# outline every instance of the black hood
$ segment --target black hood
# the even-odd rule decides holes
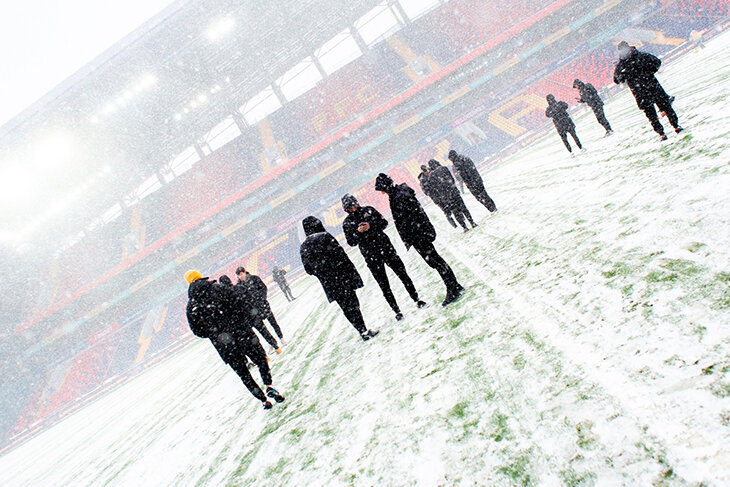
[[[230,278],[226,275],[222,275],[218,280],[219,283],[225,285],[230,286],[234,285],[233,284]]]
[[[437,168],[441,166],[441,165],[437,160],[433,159],[431,159],[430,161],[429,159],[428,165],[431,170],[435,170]]]
[[[393,181],[386,173],[381,173],[376,177],[375,188],[376,191],[384,191],[386,192],[395,185]]]
[[[583,86],[584,84],[581,80],[577,79],[575,79],[573,83],[573,88],[579,88]]]
[[[360,207],[358,200],[352,195],[348,193],[344,194],[341,199],[343,210],[348,213],[348,207],[353,206]]]
[[[302,224],[305,235],[309,236],[318,233],[327,232],[323,225],[321,221],[317,218],[313,216],[309,216],[302,219]]]
[[[549,93],[546,97],[548,104],[553,104],[557,101],[556,100],[554,96],[555,95],[550,94]]]
[[[454,150],[450,150],[448,154],[448,159],[452,161],[455,161],[458,156],[458,153]]]

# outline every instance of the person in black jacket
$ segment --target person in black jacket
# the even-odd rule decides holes
[[[464,288],[460,285],[451,268],[438,253],[433,244],[436,237],[436,231],[415,195],[414,190],[404,183],[396,185],[388,175],[380,173],[376,179],[375,189],[388,195],[391,210],[396,229],[407,249],[413,246],[430,267],[439,273],[446,286],[446,297],[441,306],[447,305],[459,298]]]
[[[440,195],[435,192],[434,189],[433,184],[429,178],[430,170],[427,165],[421,165],[421,172],[418,176],[419,183],[423,192],[443,211],[448,222],[453,228],[457,228],[457,225],[452,216],[452,212],[446,207],[445,203],[441,200]]]
[[[452,162],[456,173],[460,175],[466,186],[475,198],[487,208],[491,212],[496,212],[497,210],[495,203],[488,195],[484,186],[482,178],[477,169],[473,161],[468,157],[459,154],[454,150],[450,150],[448,157]]]
[[[427,304],[420,300],[416,289],[411,279],[408,275],[404,264],[384,231],[388,224],[387,220],[372,206],[361,207],[355,197],[346,193],[341,199],[343,208],[348,214],[343,223],[343,231],[349,246],[358,246],[368,267],[379,286],[387,302],[395,314],[396,320],[401,320],[403,316],[390,287],[385,268],[387,264],[399,278],[403,284],[412,300],[416,303],[419,308],[423,307]]]
[[[285,277],[286,270],[280,268],[275,266],[272,272],[272,276],[273,280],[277,283],[288,301],[292,301],[296,299],[293,295]]]
[[[360,334],[362,340],[366,341],[377,335],[380,331],[373,329],[368,329],[365,325],[356,291],[363,286],[362,280],[354,265],[336,239],[326,231],[321,221],[312,215],[303,219],[302,224],[306,237],[300,248],[300,254],[305,273],[316,276],[320,283],[329,302],[335,301],[339,305],[347,319]]]
[[[613,132],[609,123],[605,115],[603,107],[604,103],[594,86],[590,83],[583,83],[580,79],[575,79],[573,83],[573,88],[579,90],[580,97],[576,98],[579,103],[586,103],[593,111],[598,122],[603,126],[606,131],[606,136],[610,136]]]
[[[274,316],[267,298],[268,289],[266,285],[259,276],[250,274],[243,266],[239,266],[236,270],[236,274],[238,278],[238,282],[236,285],[246,289],[247,293],[251,297],[254,308],[258,313],[262,321],[266,320],[273,329],[281,342],[284,342],[282,331]]]
[[[430,171],[428,175],[429,183],[433,186],[433,190],[444,203],[445,207],[452,213],[465,232],[469,230],[466,224],[467,219],[473,228],[477,226],[474,221],[461,195],[456,187],[453,176],[447,167],[441,165],[438,161],[431,159],[428,164]]]
[[[620,59],[614,70],[614,82],[618,84],[626,82],[635,98],[637,105],[646,115],[656,133],[660,135],[661,140],[667,140],[663,125],[659,121],[655,106],[665,113],[676,133],[680,133],[683,129],[679,124],[677,115],[672,106],[672,100],[655,77],[656,73],[661,65],[661,60],[652,54],[640,51],[623,40],[618,46],[619,55]]]
[[[548,105],[545,113],[546,117],[551,118],[559,135],[568,151],[572,154],[572,149],[567,137],[568,133],[572,136],[579,149],[583,149],[575,130],[575,125],[570,116],[567,112],[568,108],[568,104],[563,101],[557,101],[553,94],[548,94],[546,98]]]
[[[230,287],[238,294],[239,302],[245,304],[245,311],[251,317],[251,327],[258,331],[259,333],[271,347],[271,351],[276,351],[277,355],[283,353],[276,340],[264,325],[261,314],[260,306],[247,288],[238,285],[234,286],[230,278],[226,275],[222,275],[217,281],[224,286]],[[251,365],[249,362],[249,369]]]
[[[185,273],[185,280],[189,284],[186,314],[191,330],[196,336],[209,339],[221,357],[239,376],[252,395],[261,401],[265,409],[270,409],[272,405],[267,396],[281,403],[286,399],[273,387],[271,373],[265,353],[258,339],[252,330],[254,315],[250,307],[232,287],[209,280],[198,271],[192,270]],[[247,356],[258,366],[266,390],[265,394],[252,377],[247,366]]]

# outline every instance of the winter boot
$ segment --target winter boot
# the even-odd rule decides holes
[[[675,128],[675,133],[679,134],[681,132],[684,130],[681,126],[679,126]]]
[[[666,141],[668,139],[666,134],[660,134],[660,140],[662,141]]]
[[[367,330],[361,334],[361,337],[363,341],[367,341],[371,338],[376,336],[379,332],[379,330],[373,329],[369,329],[371,330]]]
[[[284,402],[285,398],[282,394],[281,394],[273,387],[269,385],[270,386],[266,386],[266,395],[271,398],[272,398],[278,403]]]
[[[271,402],[267,400],[262,403],[263,404],[263,408],[266,410],[272,409],[273,406]]]
[[[442,303],[443,308],[444,307],[451,303],[455,301],[460,298],[462,291],[465,289],[461,285],[457,283],[453,289],[448,290],[445,299]]]
[[[427,306],[427,303],[421,300],[418,300],[416,303],[418,309],[423,308]]]
[[[395,315],[395,319],[398,321],[401,321],[403,318],[403,314],[401,312],[397,312]]]

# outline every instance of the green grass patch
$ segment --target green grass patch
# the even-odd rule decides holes
[[[497,469],[497,472],[508,477],[516,484],[524,487],[528,487],[534,485],[534,483],[529,471],[530,467],[530,459],[526,454],[522,454],[510,462],[509,464],[501,466]]]
[[[493,429],[489,437],[496,442],[500,442],[506,439],[510,439],[513,437],[507,423],[509,418],[505,415],[497,412],[491,417],[491,422]]]
[[[617,276],[624,276],[632,274],[632,268],[625,263],[621,262],[615,262],[611,269],[602,272],[603,276],[608,279],[611,279]]]
[[[585,485],[592,485],[594,480],[596,479],[596,474],[592,472],[586,472],[580,473],[576,472],[573,468],[569,468],[564,470],[560,471],[560,476],[562,481],[565,486],[572,487],[579,487]]]
[[[587,420],[582,422],[581,422],[576,425],[576,432],[578,437],[576,443],[580,448],[585,449],[591,449],[595,448],[597,442],[597,438],[592,429],[595,424],[591,421]]]
[[[466,414],[466,410],[469,404],[465,402],[458,402],[449,412],[450,417],[462,419]]]
[[[513,360],[513,364],[515,368],[516,369],[520,371],[524,369],[526,365],[526,361],[522,353],[519,353],[519,354],[515,356]]]

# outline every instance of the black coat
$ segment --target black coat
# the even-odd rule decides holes
[[[260,277],[246,272],[244,281],[239,280],[235,287],[239,292],[243,293],[243,299],[249,299],[251,304],[254,309],[254,314],[265,315],[270,311],[270,306],[267,300],[267,287]]]
[[[567,103],[563,101],[557,101],[553,103],[549,103],[545,113],[546,117],[551,118],[556,128],[560,132],[565,132],[573,129],[575,125],[567,111],[569,107]]]
[[[652,54],[640,51],[632,47],[631,52],[627,58],[620,60],[616,66],[614,73],[614,83],[619,83],[626,82],[635,98],[639,107],[643,109],[654,104],[656,95],[665,92],[654,75],[661,66],[661,60]]]
[[[244,281],[239,279],[237,285],[235,286],[244,288],[250,297],[257,302],[266,302],[268,288],[260,277],[246,272]]]
[[[191,329],[195,335],[204,338],[209,338],[224,362],[231,364],[245,359],[243,352],[258,341],[251,327],[253,323],[251,309],[249,305],[232,286],[225,286],[203,278],[192,282],[189,287],[188,292],[189,300],[186,309],[186,314]]]
[[[436,237],[436,232],[426,213],[417,199],[414,190],[404,183],[398,185],[394,185],[387,189],[387,193],[389,197],[390,208],[397,231],[406,247],[417,246],[422,243],[432,243]]]
[[[461,195],[455,183],[453,176],[447,167],[441,165],[434,160],[431,164],[431,170],[428,176],[428,183],[437,197],[446,207],[455,209],[461,206]]]
[[[280,283],[286,283],[286,277],[285,279],[286,270],[279,268],[275,268],[272,273],[272,277],[275,282]]]
[[[470,158],[462,155],[457,155],[452,162],[456,172],[458,173],[466,185],[472,193],[476,190],[484,189],[483,180],[474,163]]]
[[[424,194],[428,196],[436,205],[440,207],[444,207],[444,203],[440,197],[440,195],[435,190],[434,185],[429,175],[422,171],[418,176],[419,183]]]
[[[366,262],[378,262],[383,260],[384,256],[394,252],[394,248],[390,240],[384,231],[389,222],[372,206],[365,206],[363,207],[358,207],[354,213],[349,213],[343,223],[343,230],[347,243],[351,246],[358,246]],[[358,226],[365,222],[369,223],[370,227],[368,231],[361,233],[357,231]]]
[[[326,231],[320,221],[309,217],[304,220],[304,231],[307,236],[300,248],[300,255],[305,272],[318,278],[329,302],[337,300],[344,295],[346,291],[351,291],[363,287],[363,282],[356,268],[336,239]]]
[[[580,95],[579,102],[585,103],[592,108],[599,108],[603,106],[603,101],[598,93],[596,89],[592,84],[588,83],[582,83],[578,85]]]

